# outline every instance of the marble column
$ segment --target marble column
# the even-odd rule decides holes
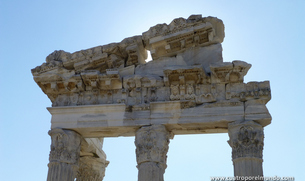
[[[162,181],[164,180],[163,176],[165,172],[166,166],[167,168],[166,162],[169,142],[170,134],[166,129],[164,125],[152,125],[150,126],[145,126],[139,129],[136,133],[135,139],[136,151],[138,174],[138,181]]]
[[[48,168],[49,166],[47,181],[74,181],[78,170],[78,166],[80,150],[81,140],[81,136],[74,131],[56,128],[49,131],[49,135],[51,136],[51,149],[49,157],[49,161]]]
[[[263,172],[262,161],[263,163],[263,156],[264,136],[263,127],[259,124],[252,121],[247,121],[242,123],[229,123],[228,130],[230,139],[228,142],[232,149],[232,159],[234,167],[234,176],[242,178],[239,180],[246,180],[246,175],[248,180],[262,180]]]

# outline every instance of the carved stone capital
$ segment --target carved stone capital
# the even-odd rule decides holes
[[[79,156],[80,156],[81,136],[77,133],[73,131],[56,128],[49,131],[49,135],[51,136],[51,149],[49,157],[49,162],[48,166],[49,168],[47,181],[59,181],[63,180],[72,181],[75,179],[78,168]]]
[[[139,129],[136,133],[135,143],[136,147],[137,163],[140,164],[144,162],[153,162],[160,163],[166,165],[166,155],[168,151],[169,137],[170,137],[169,133],[163,125],[153,125],[151,126],[143,127]]]
[[[264,137],[263,128],[261,125],[251,121],[239,124],[233,123],[229,124],[228,129],[229,127],[229,135],[230,139],[228,142],[229,144],[232,148],[232,156],[233,162],[235,159],[248,157],[249,158],[257,158],[262,159],[263,155],[262,154],[264,143]]]
[[[96,158],[91,156],[85,156],[80,158],[79,166],[79,170],[77,174],[77,181],[102,181],[105,175],[105,169],[107,166],[109,162],[100,158]]]
[[[50,135],[52,140],[51,149],[49,157],[49,161],[52,162],[63,162],[65,163],[77,165],[78,163],[80,150],[81,136],[77,133],[73,131],[60,129],[56,128],[49,131],[49,135]]]
[[[163,175],[165,171],[166,167],[166,163],[168,148],[170,134],[166,129],[164,125],[153,125],[151,126],[146,126],[139,129],[136,133],[135,141],[136,149],[136,153],[139,173],[138,174],[138,181],[163,181]]]

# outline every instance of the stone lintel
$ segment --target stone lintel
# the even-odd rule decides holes
[[[165,125],[168,130],[175,134],[191,134],[214,133],[226,133],[228,128],[228,123],[236,121],[242,121],[246,118],[250,117],[263,126],[270,124],[271,118],[270,114],[266,111],[266,107],[260,114],[259,110],[253,113],[249,112],[245,112],[245,103],[241,102],[233,102],[227,101],[205,104],[194,107],[190,104],[179,101],[170,101],[166,102],[153,102],[137,109],[128,109],[125,104],[110,104],[94,105],[80,106],[58,107],[47,108],[52,115],[52,128],[58,127],[75,130],[81,134],[84,138],[103,137],[134,136],[139,127],[150,125]],[[266,106],[262,104],[258,106]]]

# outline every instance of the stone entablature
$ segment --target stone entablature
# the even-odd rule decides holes
[[[262,164],[262,154],[264,142],[263,127],[271,123],[271,117],[266,105],[271,98],[271,94],[269,81],[244,83],[244,77],[251,68],[251,64],[237,60],[230,62],[224,62],[222,56],[222,44],[224,37],[224,25],[220,19],[213,17],[204,18],[200,15],[191,15],[188,19],[180,18],[175,19],[169,24],[159,24],[152,27],[141,35],[127,38],[118,43],[113,43],[71,53],[61,50],[52,52],[46,59],[46,63],[31,70],[35,81],[52,102],[52,107],[47,108],[52,115],[50,135],[52,139],[49,168],[48,181],[77,179],[78,181],[103,179],[108,162],[102,148],[103,137],[135,136],[136,151],[139,173],[139,181],[162,181],[166,166],[166,154],[168,150],[169,138],[179,134],[221,133],[228,132],[230,137],[229,144],[232,148],[232,156],[235,176],[263,175]],[[147,51],[151,53],[153,60],[146,63]]]
[[[139,75],[131,74],[120,77],[119,71],[113,70],[108,70],[104,75],[96,70],[90,70],[76,74],[72,71],[61,68],[56,72],[49,72],[33,77],[41,88],[49,97],[53,103],[53,106],[75,106],[80,105],[111,104],[124,103],[128,106],[131,106],[153,102],[180,100],[193,100],[197,104],[201,104],[205,102],[215,102],[218,100],[228,100],[234,98],[239,97],[242,102],[251,99],[263,99],[269,101],[271,97],[270,90],[270,86],[268,81],[258,82],[243,83],[243,78],[251,65],[241,61],[233,61],[233,63],[222,63],[222,65],[210,65],[211,75],[207,74],[200,66],[184,67],[167,67],[164,71],[164,77],[155,75]]]
[[[98,127],[118,127],[118,130],[128,125],[132,128],[132,132],[111,131],[107,136],[135,135],[135,129],[141,125],[154,124],[156,114],[159,122],[167,125],[168,129],[180,134],[185,129],[193,133],[184,120],[188,119],[201,124],[198,128],[203,132],[207,129],[215,130],[228,128],[223,123],[227,123],[233,120],[255,120],[265,126],[270,123],[271,117],[265,105],[271,98],[269,81],[244,83],[244,77],[252,65],[243,61],[223,62],[221,43],[224,37],[224,27],[221,20],[213,17],[202,18],[201,15],[192,15],[188,19],[178,18],[172,21],[169,25],[161,24],[152,27],[140,36],[136,36],[125,39],[119,43],[113,43],[76,52],[71,54],[61,50],[51,53],[46,59],[46,63],[33,69],[32,73],[36,82],[52,102],[52,108],[48,108],[52,115],[52,127],[77,128],[79,132],[83,133],[82,128],[89,127],[94,119],[94,125]],[[93,106],[100,113],[107,115],[103,118],[97,115],[91,120],[84,118],[85,114],[82,110],[90,111],[84,107]],[[75,114],[71,126],[67,125],[69,118],[64,121],[57,117],[64,114],[71,115],[67,111]],[[153,54],[153,61],[145,62],[148,49]],[[176,114],[169,114],[158,108],[158,106],[173,110]],[[174,48],[170,42],[179,40],[179,48]],[[197,113],[190,119],[188,112]],[[215,121],[215,125],[211,127],[204,123],[211,123]],[[112,124],[118,120],[123,123]],[[103,123],[107,117],[107,126]],[[168,120],[175,120],[170,124]],[[111,111],[106,112],[99,109]],[[102,137],[108,134],[101,134]]]
[[[61,50],[52,52],[46,59],[46,63],[33,69],[32,72],[34,79],[44,92],[50,98],[53,107],[58,106],[70,106],[100,104],[124,103],[129,106],[157,101],[165,101],[170,100],[170,87],[173,85],[168,85],[168,68],[172,69],[182,63],[184,65],[177,69],[192,69],[185,66],[183,62],[188,62],[189,67],[201,62],[190,62],[187,57],[177,60],[174,58],[180,53],[185,53],[182,56],[188,56],[186,50],[194,48],[198,46],[202,47],[214,44],[219,44],[215,49],[219,49],[224,36],[224,27],[222,21],[214,17],[203,18],[199,15],[192,15],[188,19],[178,18],[168,25],[164,24],[151,27],[149,31],[144,32],[142,36],[136,36],[124,39],[122,42],[109,44],[75,52],[72,54]],[[165,47],[172,53],[157,56],[153,53],[153,61],[159,62],[158,66],[160,70],[153,73],[145,72],[145,68],[154,69],[155,63],[148,63],[144,66],[137,66],[146,63],[147,54],[147,50],[155,51],[154,46],[161,43],[155,39],[164,37],[167,42],[167,38],[180,38],[185,36],[184,33],[193,34],[189,39],[183,49],[179,50],[168,48],[170,44]],[[208,83],[211,82],[211,77],[206,77],[208,72],[195,70],[187,70],[199,72],[195,76],[199,80],[194,80],[192,84],[193,88],[198,84],[203,84],[204,81]],[[201,39],[201,31],[206,30],[210,32],[208,44],[200,43]],[[213,62],[222,62],[222,57],[220,56]],[[171,63],[167,60],[162,60],[160,58],[172,58]],[[204,53],[213,54],[213,51],[204,51]],[[201,68],[210,68],[205,65]],[[161,52],[160,47],[156,51]],[[181,90],[182,98],[184,93]],[[233,64],[228,70],[232,69]],[[207,60],[199,60],[205,62]],[[205,78],[210,80],[202,80]],[[191,98],[194,99],[194,94]],[[197,42],[198,37],[200,41]]]

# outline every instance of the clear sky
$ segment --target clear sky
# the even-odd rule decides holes
[[[192,14],[201,14],[205,16],[214,16],[222,19],[225,25],[225,38],[222,44],[224,61],[243,60],[253,65],[245,78],[245,82],[270,80],[272,98],[267,106],[273,118],[272,123],[265,128],[265,140],[263,169],[265,176],[294,176],[297,181],[305,180],[305,120],[304,116],[305,108],[305,61],[304,57],[305,47],[305,1],[301,0],[235,1],[222,0],[207,1],[203,0],[165,1],[124,1],[114,0],[110,2],[94,0],[83,1],[79,0],[51,1],[33,0],[29,1],[15,0],[0,0],[0,118],[0,181],[37,181],[46,180],[48,159],[50,146],[50,138],[47,133],[50,128],[51,117],[46,108],[51,106],[51,102],[34,81],[31,74],[31,69],[45,62],[45,57],[55,50],[63,50],[71,52],[120,41],[127,37],[138,35],[159,23],[169,23],[175,18],[182,17],[186,18]],[[165,174],[165,181],[204,181],[209,180],[211,176],[233,176],[233,167],[231,159],[231,149],[227,143],[228,138],[227,134],[175,136],[170,142],[168,156],[168,167]],[[105,138],[104,150],[110,163],[106,171],[105,181],[137,181],[137,172],[134,141],[134,137]]]

